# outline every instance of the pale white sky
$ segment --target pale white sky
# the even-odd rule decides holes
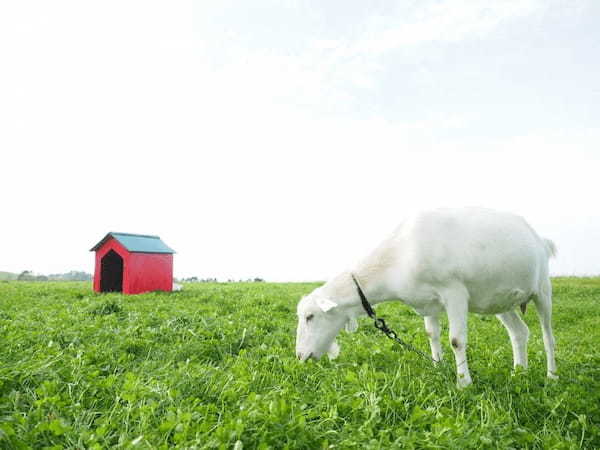
[[[50,273],[93,269],[93,254],[87,251],[109,231],[158,234],[175,250],[175,276],[234,278],[261,277],[271,280],[327,279],[373,248],[412,210],[442,206],[480,205],[520,213],[543,235],[556,241],[560,256],[550,264],[555,274],[600,274],[600,128],[600,2],[546,0],[490,1],[303,1],[283,0],[167,2],[139,1],[15,1],[0,2],[0,270]]]

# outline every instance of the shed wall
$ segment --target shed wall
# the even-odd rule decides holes
[[[127,272],[128,277],[127,292],[124,286],[124,293],[133,294],[158,290],[172,292],[173,280],[173,254],[167,254],[135,253],[130,253]]]

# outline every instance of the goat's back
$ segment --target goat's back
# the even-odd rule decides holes
[[[459,209],[442,209],[419,213],[402,224],[396,231],[394,239],[400,253],[402,270],[414,280],[436,286],[459,282],[465,285],[473,298],[488,298],[500,295],[520,293],[524,296],[538,293],[543,283],[548,277],[548,258],[555,249],[552,243],[539,237],[524,219],[517,215],[481,208],[463,208]]]

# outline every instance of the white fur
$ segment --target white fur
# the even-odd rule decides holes
[[[345,328],[346,331],[350,333],[351,333],[355,332],[358,328],[358,323],[355,317],[350,317],[346,323]]]
[[[547,357],[548,376],[555,378],[554,343],[551,326],[551,287],[548,268],[548,258],[556,254],[556,247],[552,241],[540,238],[524,219],[516,215],[480,208],[458,209],[443,209],[419,213],[402,223],[395,232],[352,270],[343,272],[301,300],[298,306],[297,354],[299,359],[318,358],[335,346],[335,337],[344,326],[350,330],[356,329],[356,317],[365,313],[350,275],[356,275],[371,304],[400,299],[425,317],[425,326],[430,339],[432,356],[436,361],[442,358],[438,317],[444,310],[448,316],[450,340],[456,361],[459,386],[465,386],[471,383],[466,354],[467,340],[467,312],[496,315],[506,328],[512,344],[515,366],[527,366],[527,341],[529,333],[527,327],[515,310],[518,306],[531,300],[535,303],[540,318]]]

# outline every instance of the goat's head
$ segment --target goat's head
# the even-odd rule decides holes
[[[318,289],[300,300],[297,308],[298,322],[296,344],[296,354],[299,360],[304,361],[310,358],[318,359],[326,352],[331,360],[339,355],[339,347],[335,338],[344,325],[347,331],[356,331],[357,323],[349,307],[341,305],[326,297]]]

